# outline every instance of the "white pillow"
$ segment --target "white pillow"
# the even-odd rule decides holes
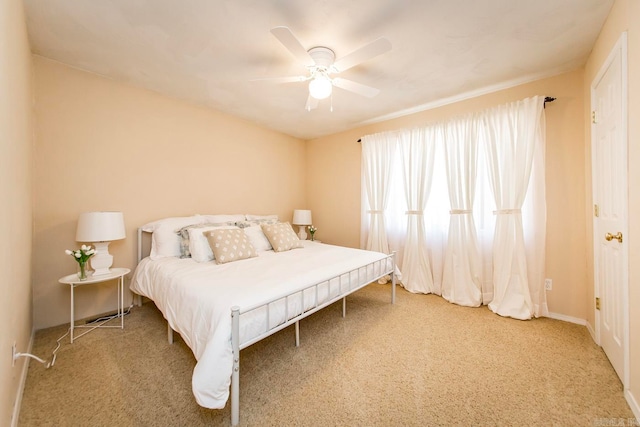
[[[226,214],[222,214],[220,215],[202,215],[205,219],[206,222],[213,223],[222,223],[242,221],[244,220],[244,214],[234,214],[230,215]]]
[[[167,218],[151,222],[146,224],[141,227],[143,231],[152,233],[152,245],[150,255],[151,260],[167,257],[180,257],[180,238],[175,231],[188,225],[197,224],[203,222],[203,217],[199,215],[186,217],[177,217]]]
[[[258,215],[246,214],[246,220],[278,220],[278,216],[277,214],[267,215]]]
[[[248,238],[250,242],[256,250],[258,252],[271,250],[273,249],[269,241],[262,230],[261,225],[252,225],[243,229]]]
[[[191,258],[195,261],[201,263],[210,261],[214,259],[214,256],[208,241],[204,233],[211,230],[218,229],[234,229],[239,227],[231,225],[214,225],[209,227],[193,228],[188,230],[189,234],[189,250],[191,254]]]

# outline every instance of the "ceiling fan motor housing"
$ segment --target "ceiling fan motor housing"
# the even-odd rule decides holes
[[[312,57],[315,62],[317,67],[322,67],[327,69],[334,63],[335,59],[335,53],[330,49],[326,47],[318,46],[320,47],[314,47],[308,50],[309,55]]]

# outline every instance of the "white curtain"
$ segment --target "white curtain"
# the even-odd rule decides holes
[[[361,247],[388,253],[395,250],[397,264],[403,272],[402,285],[411,292],[440,294],[453,303],[471,306],[488,303],[495,313],[520,319],[548,315],[544,288],[546,216],[544,170],[544,131],[543,97],[530,99],[416,129],[381,133],[362,138],[362,212]]]
[[[445,137],[444,152],[449,198],[451,207],[447,246],[445,256],[442,284],[442,296],[450,302],[466,306],[480,306],[482,302],[481,277],[482,263],[479,250],[473,213],[477,168],[477,150],[479,141],[478,128],[478,119],[474,116],[454,119],[447,123]]]
[[[498,314],[519,319],[530,319],[535,313],[531,294],[521,210],[528,190],[536,148],[542,141],[544,97],[534,97],[491,109],[484,116],[489,175],[496,206],[496,222],[493,249],[493,274],[494,296],[489,305],[490,309]],[[531,287],[537,287],[534,282]]]
[[[367,207],[364,213],[369,216],[368,225],[368,235],[365,247],[368,250],[390,254],[385,223],[385,212],[391,187],[390,185],[392,169],[395,159],[398,137],[390,132],[362,137],[362,165],[363,187],[366,197],[364,203]]]
[[[436,146],[440,131],[440,127],[435,127],[408,130],[400,133],[400,155],[406,204],[407,225],[402,264],[402,281],[404,288],[413,293],[436,293],[429,257],[426,238],[426,229],[424,215],[431,187]]]

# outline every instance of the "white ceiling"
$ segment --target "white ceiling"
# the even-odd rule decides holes
[[[85,70],[172,96],[196,102],[302,139],[309,139],[349,129],[365,123],[420,110],[448,98],[575,69],[584,64],[613,2],[608,0],[315,0],[24,0],[31,46],[34,53]],[[306,83],[279,84],[251,79],[305,74],[305,69],[269,31],[276,26],[288,26],[306,49],[319,45],[331,48],[339,58],[383,35],[394,45],[391,51],[343,72],[339,76],[381,89],[381,93],[370,99],[336,88],[332,97],[333,113],[328,99],[321,101],[318,108],[309,112],[304,109],[308,91]]]

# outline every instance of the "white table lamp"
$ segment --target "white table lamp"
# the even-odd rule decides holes
[[[293,219],[293,225],[300,225],[298,236],[300,240],[307,240],[306,226],[311,225],[312,223],[312,215],[310,210],[294,210]]]
[[[113,263],[113,256],[109,254],[108,246],[111,241],[125,239],[125,229],[123,216],[123,212],[87,212],[80,215],[78,222],[76,236],[76,241],[81,242],[89,242],[94,244],[96,251],[95,255],[90,259],[91,265],[94,270],[93,276],[106,274],[110,273],[110,268]]]

